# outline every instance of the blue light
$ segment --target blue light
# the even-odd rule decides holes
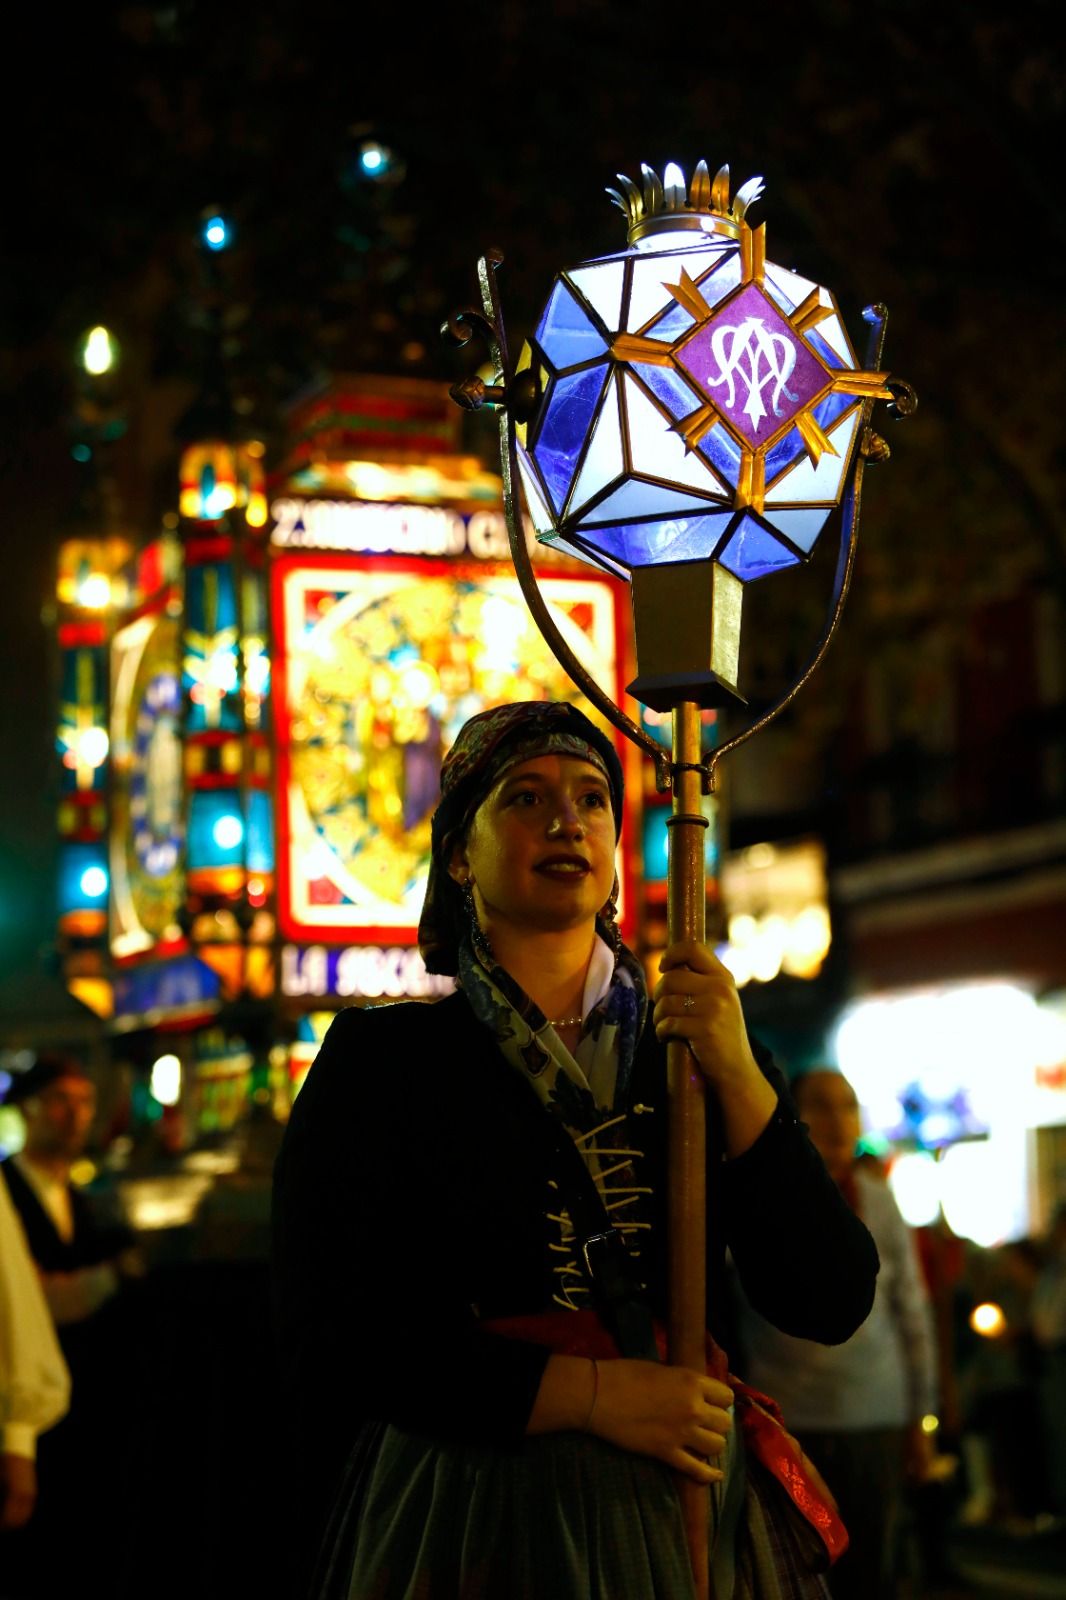
[[[359,165],[364,174],[369,177],[383,177],[390,166],[389,154],[384,148],[376,143],[368,143],[362,147],[359,158]]]
[[[108,887],[108,877],[105,869],[96,864],[85,869],[81,875],[79,885],[82,892],[88,899],[97,900],[101,898],[106,894]]]
[[[217,213],[205,219],[202,229],[202,240],[206,247],[213,252],[220,252],[226,249],[231,241],[232,231],[225,218]]]

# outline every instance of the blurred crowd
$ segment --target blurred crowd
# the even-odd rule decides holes
[[[88,1185],[76,1181],[93,1129],[97,1093],[89,1073],[73,1058],[42,1056],[8,1091],[21,1112],[26,1141],[0,1165],[0,1600],[48,1600],[73,1593],[285,1596],[283,1549],[289,1498],[276,1406],[266,1261],[270,1168],[278,1130],[267,1118],[246,1127],[234,1160],[216,1163],[216,1176],[178,1242],[164,1230],[138,1237],[123,1212],[122,1184],[100,1167]],[[737,1373],[776,1399],[798,1444],[838,1500],[853,1543],[828,1578],[834,1600],[979,1593],[954,1561],[959,1533],[981,1528],[1044,1550],[1052,1571],[1066,1525],[1066,1202],[1059,1205],[1044,1236],[982,1249],[953,1235],[944,1223],[912,1233],[893,1201],[886,1164],[858,1154],[859,1108],[849,1083],[827,1068],[793,1080],[797,1106],[837,1183],[875,1235],[882,1263],[875,1309],[862,1329],[842,1347],[817,1347],[770,1329],[736,1294],[732,1364]]]

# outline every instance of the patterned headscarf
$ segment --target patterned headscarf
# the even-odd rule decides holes
[[[517,762],[550,754],[573,755],[594,765],[604,774],[609,788],[617,838],[620,831],[624,788],[621,763],[610,739],[570,702],[516,702],[479,713],[463,725],[441,768],[441,799],[432,819],[430,873],[418,934],[419,948],[428,972],[456,975],[459,943],[465,931],[460,889],[449,874],[448,865],[455,844],[463,838],[479,806],[507,770]]]

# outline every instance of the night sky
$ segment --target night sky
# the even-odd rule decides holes
[[[963,606],[995,581],[1066,585],[1066,525],[1060,409],[1062,186],[1053,151],[1062,118],[1064,60],[1048,46],[1060,14],[1051,4],[847,4],[844,0],[718,10],[565,0],[439,8],[428,26],[400,7],[231,3],[40,8],[22,16],[19,50],[7,60],[8,157],[0,327],[6,570],[0,590],[0,664],[7,780],[0,843],[0,981],[41,961],[53,937],[53,666],[41,609],[49,602],[57,544],[73,533],[88,479],[70,455],[78,398],[73,357],[79,334],[99,320],[115,329],[125,356],[110,401],[128,427],[114,454],[122,494],[119,531],[146,538],[175,499],[174,422],[194,397],[203,372],[205,275],[196,240],[201,213],[216,204],[233,218],[237,242],[222,263],[227,367],[237,408],[275,439],[285,401],[330,370],[398,371],[453,380],[462,364],[436,337],[444,313],[473,297],[475,257],[489,243],[505,250],[502,286],[513,343],[534,318],[557,269],[623,244],[624,224],[602,193],[617,171],[637,175],[640,162],[730,162],[735,182],[764,173],[769,255],[834,288],[854,335],[863,303],[880,298],[891,307],[887,365],[919,388],[922,410],[893,437],[894,461],[872,490],[852,628],[906,629],[933,606]],[[394,181],[372,184],[359,174],[358,148],[372,136],[395,152]]]

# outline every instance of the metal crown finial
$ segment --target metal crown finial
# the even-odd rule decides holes
[[[628,239],[631,244],[654,232],[687,229],[739,237],[747,209],[763,193],[763,178],[755,177],[742,184],[730,203],[729,166],[723,164],[712,181],[706,162],[701,160],[695,170],[687,192],[684,173],[676,163],[667,163],[662,178],[649,166],[642,164],[643,189],[623,174],[616,175],[622,191],[608,187],[606,193],[627,216],[629,224]]]

